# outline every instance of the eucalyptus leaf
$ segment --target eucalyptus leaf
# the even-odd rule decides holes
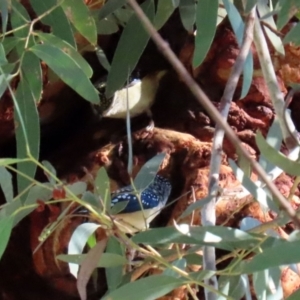
[[[247,0],[246,2],[245,9],[245,13],[246,13],[248,14],[254,7],[258,2],[261,2],[257,0]]]
[[[157,30],[158,30],[165,24],[172,14],[175,8],[173,5],[173,1],[171,0],[159,0],[157,5],[157,9],[156,14],[154,20],[154,25]]]
[[[49,33],[37,32],[36,35],[46,44],[55,46],[63,51],[75,61],[79,66],[87,77],[90,78],[92,77],[93,71],[91,67],[83,57],[76,50],[73,46],[68,43],[60,38]]]
[[[67,254],[71,255],[74,254],[82,254],[85,246],[89,237],[100,227],[100,225],[93,223],[85,223],[80,225],[75,229],[75,230],[72,235],[68,245],[68,250]],[[74,275],[77,279],[79,268],[78,264],[71,263],[67,264],[69,265],[70,273]]]
[[[224,0],[223,2],[228,15],[229,20],[234,32],[239,46],[241,46],[243,41],[244,32],[245,26],[240,14],[235,6],[228,0]],[[253,70],[253,57],[251,51],[249,51],[248,55],[245,62],[243,70],[243,79],[242,90],[240,98],[244,98],[247,94],[250,88],[251,82],[252,84]]]
[[[99,19],[101,20],[105,18],[109,15],[115,11],[119,8],[123,6],[126,2],[126,0],[109,0],[111,1],[107,1],[104,6],[100,9],[98,16]]]
[[[217,19],[219,0],[199,0],[197,5],[196,18],[196,22],[197,30],[195,42],[195,47],[193,59],[193,66],[198,67],[204,60],[209,50],[216,32],[217,24]]]
[[[98,46],[95,51],[96,53],[96,55],[100,64],[108,71],[110,70],[110,64],[103,50],[104,49],[102,49]]]
[[[116,290],[119,285],[121,284],[123,275],[123,266],[116,266],[114,267],[106,268],[105,271],[108,288],[109,293],[110,292]],[[118,240],[113,236],[111,236],[108,241],[106,251],[106,253],[109,253],[117,255],[124,257],[125,255],[124,245],[121,244],[119,240]]]
[[[115,33],[119,31],[119,27],[114,18],[109,16],[107,18],[99,20],[97,18],[95,21],[96,26],[97,30],[97,33],[103,35],[109,35]]]
[[[80,181],[73,183],[66,186],[70,191],[71,192],[75,195],[77,195],[75,196],[82,195],[85,191],[86,193],[87,187],[87,186],[86,182]],[[68,196],[70,196],[68,192],[67,195]]]
[[[213,198],[213,197],[209,195],[209,196],[206,197],[202,199],[198,200],[195,202],[189,205],[182,214],[181,213],[180,219],[184,218],[189,215],[196,210],[203,208],[203,206],[209,203]]]
[[[300,289],[297,289],[297,290],[293,292],[290,296],[285,299],[287,300],[296,300],[300,299]]]
[[[2,166],[0,166],[0,184],[1,188],[6,200],[8,203],[12,201],[13,199],[13,192],[12,177],[11,173],[8,171]]]
[[[33,99],[36,103],[40,101],[42,93],[42,74],[40,62],[38,58],[31,52],[26,52],[24,53],[22,61],[21,66],[22,73],[27,83],[32,94]]]
[[[73,58],[68,55],[60,49],[54,46],[47,44],[43,44],[41,45],[36,45],[30,48],[30,52],[31,51],[48,65],[62,80],[72,88],[81,96],[92,103],[97,104],[99,103],[99,97],[97,91],[83,71]]]
[[[274,267],[296,263],[300,262],[300,254],[299,250],[300,244],[300,240],[290,241],[292,242],[287,241],[283,242],[278,245],[274,245],[268,248],[265,248],[263,252],[256,254],[250,261],[246,261],[240,264],[239,268],[237,270],[241,272],[241,273],[245,273],[250,274],[254,272],[257,272]]]
[[[4,1],[0,1],[0,10],[1,14],[2,26],[1,28],[2,34],[5,34],[6,32],[8,20],[9,1],[7,0],[2,0]]]
[[[39,118],[36,105],[33,96],[31,89],[26,80],[21,75],[21,79],[18,85],[15,97],[18,105],[19,111],[15,109],[14,116],[15,120],[19,125],[16,129],[17,151],[17,157],[24,158],[27,156],[27,151],[29,150],[31,155],[38,160],[40,147],[40,133]],[[17,165],[18,171],[19,171],[25,174],[30,178],[34,178],[37,167],[35,163],[31,162],[26,162]],[[18,192],[20,193],[31,184],[32,181],[24,177],[17,173]],[[22,196],[23,201],[25,200],[26,194]],[[22,129],[21,123],[26,127]]]
[[[281,30],[288,22],[291,18],[300,8],[300,1],[288,0],[279,0],[278,5],[280,8],[277,13],[277,26],[278,30]]]
[[[267,157],[269,161],[278,167],[279,167],[287,173],[291,175],[300,176],[300,163],[293,161],[289,159],[281,153],[276,150],[266,142],[264,138],[260,132],[257,132],[256,137],[256,142],[258,147],[260,151],[264,156],[265,157]]]
[[[30,0],[32,7],[38,16],[43,14],[49,11],[55,7],[57,7],[41,19],[43,23],[50,26],[52,30],[53,35],[58,37],[67,42],[75,48],[76,48],[76,45],[72,30],[71,25],[63,10],[61,6],[59,6],[57,0],[49,0],[45,1],[35,0]]]
[[[101,258],[106,246],[107,242],[107,238],[103,238],[91,249],[90,249],[82,262],[78,274],[77,282],[77,286],[78,292],[81,298],[81,300],[85,300],[87,299],[87,295],[86,288],[90,278],[94,270],[97,266],[97,264],[100,259]]]
[[[18,37],[14,36],[9,36],[5,38],[6,39],[2,41],[2,44],[4,48],[6,54],[10,54],[9,53],[20,41],[20,39]]]
[[[95,22],[89,11],[87,6],[83,0],[63,0],[61,5],[66,15],[71,22],[81,35],[90,42],[94,47],[97,43],[97,32]]]
[[[197,9],[196,2],[193,0],[181,0],[179,4],[179,10],[181,21],[183,25],[187,31],[192,31],[196,20],[196,7]]]
[[[97,267],[108,268],[122,266],[126,264],[127,262],[126,258],[123,256],[112,253],[103,253],[99,261],[98,262]],[[69,263],[77,264],[80,265],[85,258],[87,254],[80,254],[66,255],[62,254],[57,256],[56,257],[56,258],[62,261]]]
[[[5,50],[2,43],[0,43],[0,66],[2,66],[8,63],[7,58],[6,60],[6,55]]]
[[[101,210],[103,208],[100,201],[99,202],[99,197],[96,196],[96,195],[89,191],[87,191],[83,193],[82,197],[82,201],[83,201],[88,204],[99,210]]]
[[[186,259],[184,258],[180,258],[182,259],[178,259],[173,262],[172,263],[171,265],[175,267],[184,271],[186,271],[185,270],[187,263]],[[162,274],[166,276],[171,276],[176,278],[180,278],[182,276],[179,273],[174,270],[170,268],[167,268]]]
[[[237,276],[231,275],[223,275],[219,277],[218,281],[218,285],[220,292],[231,297],[231,299],[242,299],[245,294],[245,287],[244,285],[245,283],[240,275],[235,275]],[[216,299],[221,300],[225,300],[225,298],[221,296],[220,296]]]
[[[110,71],[108,75],[107,81],[106,94],[109,98],[117,90],[121,89],[126,81],[129,73],[131,73],[137,64],[149,40],[149,35],[141,24],[139,20],[136,15],[133,15],[128,22],[123,32],[114,55]],[[151,21],[153,21],[154,15],[154,4],[153,0],[146,0],[141,6],[144,12]]]
[[[283,40],[284,45],[285,44],[292,43],[296,46],[299,46],[300,44],[300,23],[297,23],[297,24],[290,29],[290,30],[285,36]]]
[[[138,281],[131,282],[122,286],[116,290],[112,291],[102,298],[102,300],[116,299],[129,300],[142,300],[140,299],[149,300],[154,300],[165,295],[176,288],[184,284],[184,281],[173,277],[162,275],[153,275],[148,277],[137,280]]]
[[[11,4],[12,7],[10,20],[12,25],[12,28],[15,29],[14,33],[14,37],[15,36],[19,38],[26,38],[29,32],[30,17],[27,11],[24,6],[20,3],[16,1],[12,1]],[[19,28],[19,27],[24,27],[20,29]]]
[[[257,186],[248,176],[246,176],[242,170],[236,166],[235,162],[229,159],[229,163],[236,177],[242,184],[245,189],[249,191],[249,192],[254,198],[256,200],[260,203],[262,209],[265,210],[272,210],[278,213],[279,212],[279,208],[273,200],[268,193],[265,192],[262,188]]]
[[[263,26],[268,39],[271,43],[276,51],[282,55],[285,55],[285,52],[283,44],[281,37],[280,37],[266,26]],[[266,3],[262,1],[258,1],[257,6],[260,15],[265,15],[271,12],[270,8]],[[264,23],[268,24],[271,28],[277,29],[276,23],[275,23],[273,14],[268,16],[264,18]]]
[[[134,186],[138,191],[142,191],[148,187],[149,185],[154,179],[158,171],[160,166],[164,159],[166,155],[165,153],[160,153],[148,161],[146,163],[140,170],[134,180]]]
[[[56,171],[52,164],[48,161],[44,161],[46,160],[42,161],[43,166],[53,175],[56,177],[57,175]],[[44,174],[46,175],[48,179],[51,184],[55,185],[56,183],[55,179],[50,176],[46,173]]]
[[[2,216],[0,219],[0,259],[1,259],[4,252],[8,243],[11,233],[13,226],[13,224],[14,218],[10,216]]]

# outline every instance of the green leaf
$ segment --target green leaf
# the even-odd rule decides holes
[[[6,37],[4,41],[2,43],[3,46],[6,54],[10,54],[9,53],[20,41],[20,39],[14,36],[8,36],[10,37]]]
[[[277,27],[279,31],[285,26],[290,19],[300,8],[300,1],[298,0],[279,0],[278,4],[279,10],[278,8],[277,19]]]
[[[52,164],[48,161],[44,161],[46,160],[42,161],[43,166],[53,175],[56,177],[57,174],[55,169]],[[48,181],[53,185],[57,184],[56,183],[55,179],[53,178],[45,172],[44,172],[47,177]]]
[[[52,30],[52,34],[64,40],[70,44],[76,49],[76,45],[72,30],[71,25],[64,12],[62,8],[58,4],[57,0],[49,0],[45,1],[35,0],[30,0],[32,7],[37,14],[39,16],[50,10],[57,5],[57,7],[47,15],[42,18],[42,23],[50,26]]]
[[[114,12],[119,8],[123,6],[126,2],[126,0],[109,0],[111,1],[107,1],[104,6],[100,9],[98,16],[99,20],[101,20],[105,18],[109,15]]]
[[[75,61],[79,66],[87,77],[90,78],[92,77],[93,71],[91,67],[83,57],[79,54],[75,48],[65,41],[54,35],[41,32],[37,32],[36,35],[46,44],[55,46],[63,51]]]
[[[100,201],[99,202],[99,198],[91,192],[89,191],[87,191],[83,193],[82,197],[82,201],[83,201],[88,204],[92,206],[98,210],[101,210],[103,208]]]
[[[99,103],[99,97],[97,91],[80,67],[73,59],[60,49],[56,48],[55,46],[43,44],[44,45],[36,45],[30,48],[30,50],[48,65],[63,81],[77,92],[81,96],[92,103],[97,104]]]
[[[115,266],[117,267],[113,267],[107,268],[105,270],[106,278],[109,292],[116,290],[119,285],[121,284],[123,275],[123,266]],[[124,245],[123,245],[113,236],[111,236],[108,241],[106,251],[108,253],[121,256],[122,257],[126,256],[125,255]]]
[[[300,298],[300,289],[298,289],[287,298],[285,299],[288,300],[299,300]]]
[[[166,155],[165,153],[160,153],[145,163],[136,176],[134,180],[134,186],[137,190],[138,191],[142,191],[148,187],[149,185],[154,179],[158,171],[160,166]]]
[[[258,299],[284,299],[283,295],[283,291],[281,285],[280,276],[281,278],[281,272],[280,268],[276,267],[278,268],[273,268],[271,269],[253,273],[253,286]]]
[[[191,32],[193,29],[193,25],[195,24],[196,18],[196,7],[197,9],[196,2],[193,0],[181,0],[179,4],[179,10],[182,23],[186,30]]]
[[[94,47],[97,43],[97,32],[95,22],[83,0],[64,0],[61,5],[66,15],[71,22],[81,35],[88,40]]]
[[[12,177],[11,173],[7,171],[5,167],[0,166],[0,185],[2,189],[2,191],[5,196],[6,202],[10,203],[13,199],[13,192]]]
[[[20,111],[20,116],[15,109],[14,116],[17,125],[16,129],[17,151],[17,157],[26,158],[28,149],[34,158],[38,160],[39,155],[40,143],[40,131],[39,118],[36,105],[33,96],[31,89],[25,78],[22,75],[18,86],[15,97]],[[26,162],[17,165],[18,171],[19,171],[25,174],[30,178],[34,178],[36,170],[36,164],[30,162]],[[32,181],[24,177],[17,173],[18,191],[20,193],[30,185]],[[21,121],[20,117],[23,119],[23,123],[25,127],[25,133],[20,125],[21,125]],[[25,193],[22,197],[23,200],[25,200],[26,195]]]
[[[282,40],[282,38],[278,36],[275,32],[271,30],[266,26],[263,25],[264,30],[269,40],[273,46],[276,51],[282,55],[285,55],[285,52]],[[274,16],[272,15],[268,15],[270,12],[271,12],[270,8],[267,4],[267,3],[260,1],[258,1],[257,6],[259,13],[260,17],[266,15],[268,16],[264,17],[264,23],[268,24],[269,26],[275,30],[277,30],[277,28],[276,24],[274,20]]]
[[[243,41],[244,31],[245,26],[240,14],[234,5],[228,0],[224,0],[223,2],[228,15],[229,20],[235,34],[239,46],[241,46]],[[244,98],[247,94],[249,90],[252,81],[253,71],[253,59],[251,51],[249,51],[248,55],[245,62],[243,70],[243,81],[242,90],[240,98]]]
[[[7,62],[5,51],[2,43],[0,43],[0,66],[2,66],[8,63],[8,60]]]
[[[77,196],[80,195],[81,195],[86,191],[87,187],[87,183],[82,181],[79,181],[75,182],[66,186],[70,191],[72,193]],[[70,196],[68,192],[67,191],[67,196]]]
[[[14,36],[18,37],[19,38],[26,38],[29,32],[29,25],[31,21],[30,17],[27,11],[22,4],[16,1],[12,1],[11,4],[12,8],[10,22],[11,20],[12,28],[15,29],[19,29],[14,31]],[[22,26],[24,26],[24,28],[20,29],[17,28]],[[28,25],[26,26],[23,25]]]
[[[103,167],[98,170],[97,175],[95,179],[94,186],[94,193],[100,196],[107,210],[110,211],[111,201],[110,185],[110,181],[107,173],[104,167]]]
[[[249,234],[238,229],[234,229],[229,227],[214,226],[200,227],[194,228],[184,224],[178,227],[183,229],[184,233],[180,232],[175,228],[168,227],[166,228],[157,228],[136,234],[132,239],[136,243],[143,243],[151,245],[174,243],[192,244],[206,246],[213,246],[220,249],[229,250],[240,248],[248,249],[249,245],[253,246],[261,240],[257,235]]]
[[[96,29],[97,27],[97,33],[103,35],[109,35],[115,33],[119,31],[119,27],[115,20],[116,19],[111,16],[108,16],[107,18],[99,20],[97,19],[95,19]]]
[[[124,285],[118,289],[110,293],[102,298],[102,300],[111,300],[115,299],[130,300],[154,300],[168,293],[174,289],[184,284],[184,281],[176,278],[163,275],[153,275]]]
[[[300,163],[293,161],[289,159],[281,153],[276,150],[266,142],[264,138],[260,132],[257,132],[256,137],[256,142],[259,149],[262,154],[272,163],[283,170],[287,173],[291,175],[300,176]]]
[[[13,224],[14,218],[10,216],[5,216],[7,217],[1,217],[0,222],[0,260],[5,250],[9,240],[13,226]]]
[[[242,170],[236,166],[235,162],[230,159],[229,163],[236,177],[242,184],[245,189],[249,191],[249,192],[260,204],[262,209],[264,210],[269,209],[267,210],[272,210],[278,213],[279,213],[279,209],[275,202],[273,200],[262,188],[257,186],[248,176],[246,176]]]
[[[279,150],[282,144],[283,138],[282,133],[279,122],[278,117],[276,116],[268,132],[266,140],[268,144],[274,148],[275,150]],[[261,153],[259,160],[259,163],[263,169],[264,169],[267,174],[271,171],[276,167],[273,163],[272,165]]]
[[[245,284],[240,275],[236,276],[232,275],[225,276],[223,275],[219,277],[218,282],[219,286],[218,284],[219,291],[231,297],[231,299],[242,299],[245,293]],[[226,298],[220,296],[218,300],[224,299]]]
[[[291,43],[291,42],[295,44],[295,46],[299,46],[300,44],[300,23],[297,23],[296,26],[293,26],[290,31],[286,34],[283,40],[283,43],[286,44]]]
[[[216,31],[217,25],[217,17],[219,1],[217,0],[199,0],[197,6],[196,16],[196,20],[197,32],[195,40],[195,47],[193,59],[193,66],[198,67],[204,60],[212,43]]]
[[[201,209],[204,205],[208,204],[213,198],[212,196],[208,196],[204,198],[196,201],[188,206],[185,211],[181,214],[180,219],[184,218],[192,213],[193,211]]]
[[[66,252],[70,255],[74,254],[78,255],[83,253],[83,250],[91,234],[92,235],[100,226],[100,225],[92,223],[85,223],[80,225],[79,225],[75,230],[72,235],[68,245],[68,252]],[[77,278],[79,268],[78,264],[70,263],[69,262],[70,273],[72,274]]]
[[[147,44],[150,37],[141,24],[138,18],[134,14],[128,22],[123,32],[114,55],[110,71],[108,75],[106,93],[108,97],[112,95],[118,89],[122,88],[127,79],[128,75],[133,71]],[[141,7],[149,19],[153,22],[154,14],[154,5],[153,0],[146,0],[141,6]]]
[[[32,53],[30,52],[25,52],[22,61],[21,68],[23,76],[27,83],[32,94],[33,99],[36,103],[40,101],[42,92],[42,73],[39,59]]]
[[[170,265],[177,267],[177,268],[183,270],[184,272],[187,264],[187,262],[185,258],[180,258],[182,259],[178,259],[171,263],[173,264]],[[171,276],[176,278],[180,278],[181,276],[178,272],[170,268],[167,268],[162,274],[166,276]]]
[[[98,46],[95,51],[96,53],[96,55],[100,64],[109,72],[110,68],[110,64],[103,50],[104,49],[102,49]]]
[[[0,1],[0,10],[1,14],[2,26],[1,28],[2,34],[5,34],[6,32],[8,20],[8,16],[9,2],[11,1],[7,0],[4,0]]]
[[[245,13],[248,14],[257,3],[261,1],[255,0],[247,0],[246,2],[245,9]]]
[[[173,0],[159,0],[157,5],[157,9],[156,14],[154,20],[154,25],[157,30],[159,30],[167,21],[172,14],[175,8],[173,5]]]
[[[97,267],[108,268],[114,267],[121,266],[125,265],[127,263],[127,259],[123,256],[112,253],[103,253],[97,265]],[[62,261],[69,263],[77,264],[80,265],[85,258],[87,254],[80,254],[66,255],[62,254],[57,256],[56,257],[56,258]]]
[[[107,242],[107,238],[102,238],[93,248],[89,250],[83,262],[82,263],[78,273],[77,283],[77,287],[80,297],[82,300],[86,300],[87,299],[87,295],[86,288],[90,278],[94,270],[97,266],[97,263],[100,259],[105,249]]]
[[[262,271],[269,268],[296,263],[300,262],[300,253],[299,249],[300,245],[300,240],[294,241],[286,241],[278,245],[273,245],[272,247],[264,249],[264,251],[254,256],[250,261],[246,262],[242,262],[237,270],[242,273],[250,274],[256,272]]]

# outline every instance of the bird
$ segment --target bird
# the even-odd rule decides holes
[[[128,99],[128,107],[131,118],[146,112],[151,117],[150,108],[154,102],[161,78],[166,74],[166,70],[161,70],[149,74],[140,79],[133,77],[127,85],[114,93],[112,97],[107,97],[105,93],[106,91],[106,84],[107,76],[103,77],[94,84],[99,93],[100,100],[99,105],[94,106],[96,110],[101,117],[120,119],[126,119],[127,113],[127,97]]]
[[[115,191],[111,196],[111,208],[118,203],[126,201],[128,202],[125,208],[120,212],[114,216],[118,222],[121,230],[127,233],[132,233],[145,230],[149,228],[149,224],[159,213],[164,207],[170,195],[172,187],[168,179],[160,175],[156,175],[153,181],[142,191],[137,195],[133,187],[129,185]]]

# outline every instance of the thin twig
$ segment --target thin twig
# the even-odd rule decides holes
[[[215,225],[216,219],[216,204],[219,192],[219,175],[222,156],[222,147],[225,133],[223,127],[217,123],[213,140],[212,153],[210,162],[209,183],[209,187],[208,194],[212,196],[211,201],[204,206],[200,213],[203,226]],[[227,120],[231,104],[241,73],[242,73],[245,61],[249,53],[253,39],[253,31],[255,16],[255,12],[256,6],[249,13],[245,27],[244,36],[239,55],[238,56],[233,67],[220,102],[220,113],[223,119]],[[216,270],[215,253],[215,247],[205,246],[203,249],[203,268],[209,270]],[[216,276],[211,277],[205,284],[212,284],[215,289],[218,289],[218,282]],[[218,296],[208,291],[205,291],[206,299],[216,299]]]
[[[247,150],[243,147],[241,142],[229,125],[227,123],[221,116],[210,100],[191,76],[181,62],[170,48],[168,44],[163,40],[149,20],[135,0],[127,0],[130,5],[133,9],[156,45],[161,52],[167,59],[182,79],[183,81],[189,88],[201,105],[203,105],[212,119],[223,128],[228,138],[236,147],[240,154],[244,156],[250,163],[253,168],[266,184],[272,194],[279,202],[281,206],[288,214],[298,228],[300,228],[300,221],[297,216],[295,211],[290,204],[279,191],[273,182],[269,180],[268,176],[262,168],[250,155]]]

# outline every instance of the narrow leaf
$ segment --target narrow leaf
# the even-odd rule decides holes
[[[165,153],[160,153],[148,161],[146,163],[140,170],[134,180],[134,187],[139,191],[141,191],[145,189],[154,179],[158,171],[160,166],[166,155]]]
[[[126,2],[126,0],[109,0],[111,1],[107,1],[105,5],[100,9],[98,17],[100,20],[105,18],[109,15],[115,11],[119,8],[123,6]]]
[[[91,78],[93,71],[91,67],[87,62],[78,52],[73,46],[58,37],[51,34],[40,32],[36,32],[37,36],[46,44],[55,46],[63,51],[75,61],[79,66],[88,78]]]
[[[42,73],[39,59],[32,53],[30,52],[25,52],[23,57],[21,66],[23,75],[25,80],[26,80],[30,90],[33,98],[36,103],[40,101],[42,92]]]
[[[91,249],[90,249],[81,265],[81,267],[78,274],[77,283],[77,287],[81,300],[86,300],[87,298],[86,287],[89,280],[91,276],[93,271],[97,266],[98,262],[100,259],[105,249],[107,242],[107,238],[106,238],[97,243],[96,246]]]
[[[124,285],[118,289],[110,293],[102,298],[102,300],[122,299],[123,300],[154,300],[165,295],[174,289],[184,284],[184,281],[176,278],[163,275],[152,275],[154,276],[147,277]]]
[[[79,225],[75,230],[72,235],[70,241],[68,245],[68,254],[82,254],[84,248],[90,235],[94,233],[100,226],[100,225],[92,223],[86,223]],[[79,268],[77,264],[69,263],[70,273],[74,275],[77,279],[77,276]]]
[[[276,150],[266,142],[264,138],[260,132],[257,132],[256,137],[256,142],[258,147],[260,151],[270,162],[279,167],[287,173],[291,175],[300,176],[300,163],[293,161],[289,159],[281,153]]]
[[[149,36],[141,24],[138,18],[134,14],[128,22],[123,32],[118,44],[117,48],[115,52],[110,71],[108,75],[106,92],[107,96],[111,96],[115,91],[122,88],[128,77],[128,73],[133,71],[139,60],[149,40]],[[146,0],[141,6],[141,7],[149,19],[152,21],[154,17],[154,5],[153,0]]]
[[[240,14],[235,6],[228,0],[224,0],[223,2],[228,15],[229,20],[234,32],[239,46],[241,46],[243,41],[244,31],[245,26]],[[241,96],[240,98],[244,98],[248,92],[251,84],[252,83],[253,69],[253,57],[251,51],[250,51],[246,59],[243,70],[243,82]]]
[[[13,221],[14,221],[13,217],[9,216],[5,216],[7,217],[1,217],[0,222],[0,260],[5,250],[9,240],[11,233],[13,225]]]
[[[52,34],[64,40],[70,44],[74,47],[76,47],[76,45],[72,30],[71,25],[69,21],[64,13],[63,9],[59,6],[57,0],[49,0],[45,1],[35,0],[30,0],[32,7],[38,16],[43,14],[50,10],[56,6],[56,8],[48,14],[43,17],[42,20],[43,23],[50,26],[52,30]]]
[[[217,17],[219,1],[217,0],[199,0],[197,6],[196,18],[197,32],[195,42],[195,47],[193,59],[193,66],[198,67],[204,60],[212,43],[216,31],[217,25]]]
[[[0,8],[1,14],[2,26],[1,28],[2,34],[5,34],[6,32],[8,20],[8,16],[9,0],[4,0],[0,1]]]
[[[72,88],[81,96],[92,103],[96,104],[99,103],[99,99],[97,91],[77,63],[73,59],[60,49],[56,48],[55,46],[43,44],[44,45],[36,45],[30,48],[30,50],[48,65],[62,80]]]
[[[181,20],[183,25],[187,31],[192,31],[193,29],[193,25],[195,24],[196,18],[196,7],[197,9],[196,2],[193,0],[181,0],[179,4],[179,9]]]
[[[82,0],[64,0],[61,5],[66,15],[71,22],[81,35],[88,40],[91,44],[95,46],[97,42],[97,32],[95,22],[92,16],[91,16],[88,8]]]
[[[12,175],[4,167],[0,167],[0,183],[4,196],[5,196],[6,202],[11,202],[13,198],[13,192],[12,179]]]
[[[300,44],[300,23],[298,23],[293,27],[292,27],[288,33],[285,36],[283,40],[283,42],[284,44],[293,43],[296,45],[294,46],[299,46]]]
[[[40,143],[40,131],[39,118],[36,105],[30,87],[22,75],[18,86],[15,97],[18,104],[21,116],[19,116],[15,109],[15,118],[17,126],[16,129],[17,151],[17,156],[23,158],[27,156],[28,149],[34,158],[38,160],[39,155]],[[19,171],[25,174],[30,178],[34,178],[36,170],[36,164],[30,162],[27,162],[16,165]],[[31,181],[17,173],[18,188],[18,192],[21,192],[31,184]],[[20,125],[21,122],[20,117],[22,118],[25,129],[25,133]],[[26,196],[25,193],[22,198],[24,202]]]
[[[172,14],[175,8],[173,5],[173,0],[159,0],[157,5],[157,9],[156,14],[154,20],[154,24],[156,29],[159,30],[166,22]]]

